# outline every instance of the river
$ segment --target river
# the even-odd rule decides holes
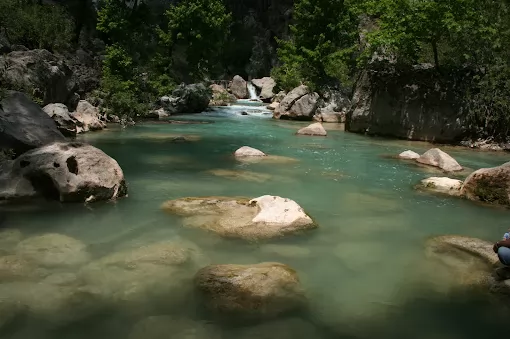
[[[146,122],[123,130],[113,127],[107,131],[85,134],[79,138],[99,148],[117,160],[123,169],[129,188],[129,197],[116,202],[79,205],[41,204],[37,206],[9,209],[4,226],[21,230],[24,237],[50,233],[63,234],[82,241],[94,260],[130,245],[143,246],[157,241],[174,239],[192,242],[201,250],[209,263],[256,263],[270,261],[282,262],[296,269],[311,302],[307,312],[281,318],[275,323],[242,323],[232,320],[215,321],[190,300],[175,308],[165,308],[160,300],[147,299],[141,304],[118,307],[109,305],[108,310],[62,326],[45,319],[22,319],[16,321],[0,334],[1,338],[31,339],[132,338],[132,325],[144,317],[163,314],[207,324],[215,334],[200,336],[194,332],[179,336],[145,334],[143,338],[215,338],[218,332],[222,338],[434,338],[469,339],[504,336],[509,314],[504,306],[484,295],[456,293],[449,271],[425,259],[423,244],[428,237],[445,234],[462,234],[495,242],[508,229],[509,212],[458,199],[416,192],[413,187],[421,179],[439,173],[390,157],[408,149],[421,153],[432,146],[424,143],[371,138],[342,131],[337,125],[326,125],[328,137],[295,136],[295,131],[307,123],[272,120],[270,113],[255,106],[235,106],[227,108],[217,108],[204,114],[177,117],[184,120],[205,122],[198,124],[177,124]],[[160,205],[170,199],[192,196],[238,196],[257,197],[267,194],[291,198],[300,204],[319,224],[319,228],[302,235],[275,241],[252,243],[222,239],[205,231],[183,227],[181,219],[162,212]],[[456,147],[444,147],[461,165],[473,169],[498,165],[510,160],[509,154],[478,152]],[[239,163],[231,154],[244,144],[268,153],[295,159],[278,163]],[[73,273],[80,271],[77,265],[66,269]],[[301,325],[311,332],[295,331]],[[66,312],[74,312],[74,308],[65,308]],[[188,140],[174,139],[182,135]]]

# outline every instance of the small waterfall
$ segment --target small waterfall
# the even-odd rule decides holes
[[[254,85],[250,82],[247,83],[248,92],[249,90],[250,100],[258,100],[258,97],[256,89]]]

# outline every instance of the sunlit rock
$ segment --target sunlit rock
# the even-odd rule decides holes
[[[417,189],[439,193],[446,194],[454,196],[460,196],[460,190],[462,186],[463,182],[461,180],[453,179],[445,177],[431,177],[429,178],[423,179],[417,187]]]
[[[314,123],[297,131],[298,136],[299,135],[320,136],[327,136],[327,133],[321,123]]]
[[[411,160],[415,160],[421,157],[420,156],[418,153],[417,153],[413,151],[409,150],[403,152],[398,155],[398,158],[402,159]]]
[[[151,316],[143,319],[134,325],[130,333],[128,339],[166,339],[171,337],[173,339],[221,339],[222,337],[220,329],[213,324],[174,316],[160,315],[162,316]]]
[[[180,304],[186,297],[184,292],[189,285],[191,277],[198,267],[200,262],[203,258],[198,248],[192,243],[181,240],[174,240],[170,241],[163,241],[110,254],[90,263],[82,268],[78,275],[82,282],[86,285],[86,289],[106,302],[122,305],[127,304],[134,306],[152,302],[156,300],[161,301],[165,306]]]
[[[184,198],[168,201],[161,206],[165,211],[185,217],[184,224],[189,227],[200,228],[211,231],[225,237],[253,240],[275,238],[298,233],[318,227],[314,222],[295,201],[281,197],[266,195],[255,199],[226,197],[206,197]]]
[[[247,146],[242,146],[242,147],[238,149],[234,152],[234,156],[239,158],[242,157],[262,157],[267,155],[263,152],[257,149]]]
[[[463,169],[456,160],[446,153],[437,148],[429,150],[416,159],[417,162],[423,164],[432,166],[437,167],[447,172],[451,172],[460,171]]]
[[[31,237],[26,239],[19,243],[16,248],[16,254],[21,258],[33,262],[42,267],[52,267],[75,266],[82,265],[91,259],[86,249],[86,245],[80,241],[70,237],[59,234],[44,234],[46,235]]]
[[[77,107],[75,112],[71,113],[72,118],[78,121],[77,128],[78,133],[90,131],[101,130],[106,128],[106,123],[100,119],[100,115],[99,110],[88,102],[84,100],[80,100]]]
[[[250,317],[274,317],[286,312],[298,309],[305,305],[306,299],[297,274],[291,267],[278,263],[262,263],[253,265],[212,265],[199,270],[195,276],[195,286],[202,296],[206,307],[213,311]]]
[[[510,206],[510,162],[509,162],[497,167],[480,169],[472,173],[464,182],[461,192],[463,196],[471,200],[480,201],[493,204],[508,206]]]
[[[233,78],[231,85],[230,86],[230,87],[232,94],[236,96],[236,98],[241,99],[246,99],[248,98],[248,94],[247,83],[241,76],[237,75]]]

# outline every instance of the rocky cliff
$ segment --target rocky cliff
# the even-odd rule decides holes
[[[361,73],[356,84],[352,101],[352,106],[347,116],[346,129],[351,132],[394,137],[412,140],[420,140],[436,142],[458,142],[465,136],[467,128],[459,94],[462,90],[463,83],[461,75],[442,75],[430,65],[423,64],[412,67],[403,68],[389,63],[373,65]]]

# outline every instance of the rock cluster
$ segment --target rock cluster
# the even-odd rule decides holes
[[[274,111],[273,117],[277,119],[298,120],[312,120],[317,108],[319,99],[319,95],[315,92],[311,92],[307,86],[301,85],[287,94]]]

